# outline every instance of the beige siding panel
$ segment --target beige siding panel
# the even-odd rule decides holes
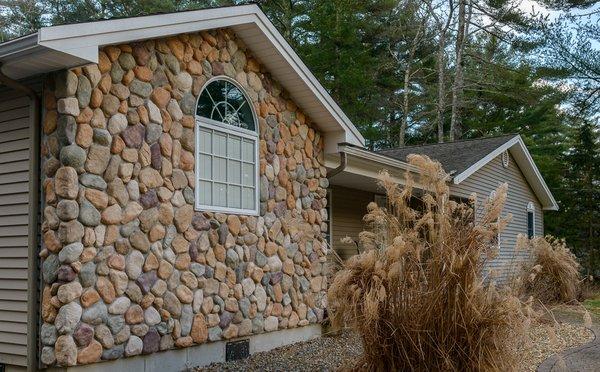
[[[29,153],[31,145],[29,123],[29,98],[5,92],[0,94],[0,363],[26,366],[27,362],[28,280],[28,252],[29,172],[30,164]]]
[[[359,233],[364,230],[362,218],[366,213],[368,203],[374,201],[374,194],[369,192],[341,187],[334,186],[332,190],[332,245],[341,258],[345,259],[357,253],[356,246],[352,244],[342,243],[341,239],[348,236],[357,242]]]
[[[477,194],[477,213],[479,217],[483,212],[482,207],[492,191],[504,182],[508,183],[508,193],[506,203],[502,212],[504,216],[511,214],[512,218],[509,224],[500,237],[500,247],[497,258],[489,263],[489,267],[497,274],[499,279],[503,280],[515,273],[515,268],[530,252],[516,251],[516,241],[519,234],[527,235],[527,206],[529,202],[533,202],[535,209],[535,236],[543,236],[543,211],[540,203],[521,171],[511,156],[508,168],[503,167],[500,155],[498,156],[468,178],[458,185],[451,185],[451,194],[466,198],[474,192]]]

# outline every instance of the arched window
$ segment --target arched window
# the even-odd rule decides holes
[[[527,235],[529,239],[532,239],[535,235],[535,207],[533,203],[534,202],[529,202],[527,206]]]
[[[223,212],[258,215],[258,144],[257,123],[251,102],[240,88],[231,80],[224,78],[215,78],[208,81],[199,96],[196,112],[196,173],[197,181],[195,189],[196,209]]]

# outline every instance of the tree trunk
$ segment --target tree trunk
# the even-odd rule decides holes
[[[450,128],[450,141],[460,138],[462,134],[462,111],[464,91],[464,73],[463,69],[464,65],[463,54],[464,54],[465,38],[467,24],[466,19],[466,2],[469,0],[459,0],[458,26],[455,50],[456,55],[455,66],[455,71],[454,82],[452,88],[452,108]]]
[[[445,36],[446,38],[445,32],[440,34],[438,44],[437,58],[438,76],[438,97],[436,118],[437,124],[437,131],[438,143],[444,143],[444,122],[445,100],[445,70],[446,66],[445,61]]]
[[[405,138],[408,119],[409,101],[410,79],[410,75],[411,71],[410,66],[412,61],[409,58],[405,72],[404,77],[403,107],[403,111],[400,130],[399,137],[399,146],[402,147],[405,145]]]

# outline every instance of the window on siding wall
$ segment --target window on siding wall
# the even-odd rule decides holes
[[[532,239],[535,235],[535,208],[533,203],[529,202],[527,206],[527,235],[529,239]]]
[[[208,82],[199,97],[196,113],[196,194],[196,209],[245,214],[258,214],[258,209],[258,138],[256,121],[252,105],[242,90],[230,80],[217,78]]]

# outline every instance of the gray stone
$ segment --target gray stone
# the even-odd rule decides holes
[[[181,332],[182,336],[187,336],[190,332],[192,327],[192,323],[193,317],[194,316],[192,306],[188,304],[184,304],[186,305],[183,305],[180,319],[181,328]]]
[[[238,265],[239,261],[239,259],[238,255],[234,249],[228,249],[226,255],[226,263],[228,267],[234,268]]]
[[[81,74],[78,78],[77,95],[78,104],[80,108],[84,108],[88,106],[90,102],[91,94],[92,90],[91,83],[85,75]]]
[[[222,330],[220,327],[216,326],[208,329],[208,337],[209,341],[217,341],[221,339],[222,331]]]
[[[117,113],[110,117],[108,124],[108,128],[109,134],[114,135],[121,133],[122,131],[126,129],[128,125],[127,118],[126,116],[120,113]]]
[[[80,204],[79,215],[79,219],[82,224],[86,226],[93,227],[99,225],[101,220],[101,215],[99,211],[89,202],[87,200],[83,200]]]
[[[79,211],[77,201],[64,199],[59,201],[56,209],[56,213],[59,218],[64,221],[69,221],[77,218]]]
[[[129,70],[133,69],[136,65],[136,64],[135,60],[131,53],[121,53],[119,56],[118,61],[121,66],[124,70]]]
[[[200,278],[204,276],[206,272],[206,266],[203,265],[198,263],[191,263],[190,267],[190,271],[195,274],[198,278]]]
[[[131,148],[140,148],[144,140],[145,136],[145,127],[141,123],[136,125],[131,125],[121,132],[121,135],[126,145]]]
[[[77,91],[78,81],[77,75],[71,71],[65,70],[57,74],[55,81],[55,95],[57,98],[61,98],[75,95],[76,91]]]
[[[191,187],[187,186],[183,189],[183,195],[186,202],[187,203],[193,205],[195,199],[194,192]]]
[[[169,291],[168,291],[163,295],[164,303],[164,309],[165,309],[173,316],[177,317],[181,316],[182,308],[181,304],[179,300],[176,295]]]
[[[94,336],[94,329],[86,323],[80,323],[73,335],[73,337],[78,346],[83,347],[87,346],[93,340]]]
[[[189,93],[185,93],[179,103],[182,112],[187,115],[193,115],[195,114],[196,106],[196,99],[192,94],[188,92]]]
[[[257,250],[255,258],[255,262],[257,266],[262,268],[263,267],[267,264],[267,259],[265,255],[262,252],[258,251]]]
[[[115,315],[117,316],[109,316],[106,323],[110,330],[112,334],[116,334],[120,332],[123,328],[125,324],[125,319],[121,316]]]
[[[264,319],[262,314],[257,314],[252,320],[252,333],[262,333],[264,330]]]
[[[43,323],[41,327],[40,332],[40,339],[43,345],[48,345],[53,346],[58,336],[57,330],[55,326],[47,323]]]
[[[144,263],[144,257],[142,253],[134,249],[127,257],[126,263],[126,267],[125,271],[130,279],[133,280],[137,279],[141,275],[142,271],[142,267]]]
[[[62,164],[66,166],[70,166],[76,169],[82,168],[85,163],[86,157],[85,150],[75,144],[63,147],[60,152],[60,160]]]
[[[152,144],[156,142],[160,137],[162,134],[162,126],[159,125],[154,123],[150,123],[146,125],[146,131],[145,135],[146,137],[146,141],[148,144]]]
[[[150,95],[152,91],[152,85],[149,83],[143,82],[136,79],[135,79],[130,83],[129,88],[131,92],[132,93],[136,94],[139,96],[143,98],[148,98]]]
[[[125,347],[125,355],[128,356],[138,355],[142,353],[143,347],[143,342],[139,337],[132,335],[127,343]]]
[[[44,261],[42,265],[42,274],[44,281],[49,284],[53,283],[57,278],[57,272],[60,266],[60,262],[56,254],[50,254]]]
[[[149,326],[153,326],[159,324],[161,321],[161,317],[159,313],[154,307],[150,306],[144,311],[144,315],[145,321]]]
[[[57,122],[57,134],[60,144],[67,145],[75,143],[75,139],[77,130],[77,125],[75,120],[72,116],[68,115],[60,115]]]
[[[107,184],[105,180],[100,176],[93,174],[87,173],[83,173],[79,178],[79,182],[83,185],[87,187],[92,188],[103,191],[107,189]]]
[[[251,303],[249,299],[245,297],[238,301],[239,308],[245,318],[250,318],[250,309]]]
[[[180,64],[177,58],[172,54],[164,54],[166,55],[162,55],[164,63],[169,69],[174,74],[179,74],[180,70]]]
[[[111,79],[113,83],[119,83],[121,82],[125,72],[124,71],[120,65],[116,63],[113,63],[112,66],[110,73]]]
[[[122,357],[124,353],[124,345],[122,344],[120,345],[115,346],[112,348],[103,350],[102,355],[102,360],[114,360],[118,359]]]
[[[71,302],[67,304],[62,306],[59,310],[54,323],[58,332],[61,334],[71,334],[75,329],[82,316],[82,309],[80,305],[76,302]]]
[[[64,283],[73,281],[77,276],[77,274],[70,265],[63,265],[61,266],[60,266],[57,272],[57,280]]]
[[[46,365],[50,365],[54,364],[56,360],[55,355],[54,348],[49,346],[44,346],[42,349],[40,357],[40,361],[44,364]]]
[[[81,254],[83,250],[83,246],[80,242],[76,242],[67,245],[60,250],[59,255],[59,259],[61,263],[70,263],[74,262],[78,259]]]
[[[81,314],[81,319],[85,322],[90,324],[95,325],[102,323],[105,323],[108,315],[107,308],[103,301],[99,301],[84,310],[82,316]]]
[[[79,272],[79,276],[80,282],[83,287],[90,287],[95,285],[97,277],[95,271],[97,266],[92,262],[88,262],[82,266]]]
[[[264,322],[264,327],[265,331],[269,332],[271,331],[275,331],[279,328],[278,327],[279,322],[277,317],[273,316],[268,316]]]
[[[109,131],[105,129],[95,128],[93,130],[93,141],[98,144],[103,146],[107,146],[111,145],[112,139],[112,137]]]

